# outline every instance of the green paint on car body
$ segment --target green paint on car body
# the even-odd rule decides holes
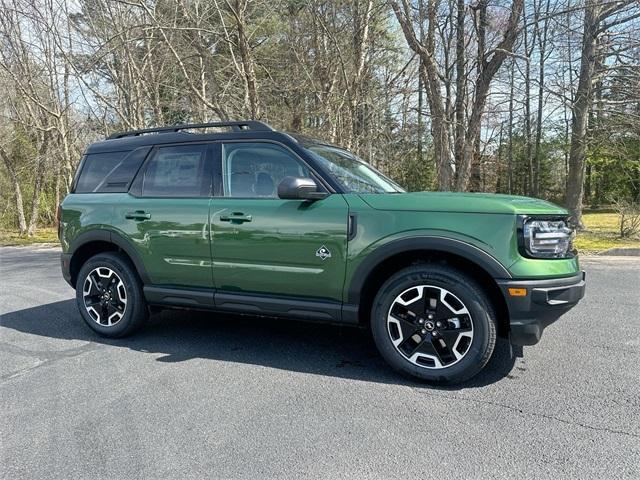
[[[516,215],[566,215],[566,210],[543,200],[503,195],[420,192],[389,194],[334,194],[315,202],[273,199],[192,198],[186,199],[138,198],[127,193],[109,194],[69,194],[62,204],[62,245],[66,253],[74,237],[95,227],[117,233],[129,239],[142,259],[153,284],[209,288],[267,294],[296,295],[342,301],[361,262],[377,249],[392,241],[419,236],[448,238],[472,245],[487,253],[508,270],[513,278],[532,279],[570,276],[580,271],[578,257],[562,259],[535,259],[522,257],[517,246]],[[246,223],[222,223],[214,221],[223,213],[238,210],[251,212],[253,220]],[[144,222],[125,219],[126,211],[147,210],[152,217]],[[349,214],[357,216],[357,234],[347,242],[347,224]],[[332,256],[324,261],[315,255],[316,249],[325,244]]]

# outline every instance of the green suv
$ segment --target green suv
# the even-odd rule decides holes
[[[583,298],[585,281],[574,250],[566,210],[541,200],[504,195],[427,192],[409,193],[348,151],[324,142],[276,131],[257,120],[178,126],[120,133],[91,145],[83,156],[71,192],[61,203],[59,235],[63,250],[61,261],[63,276],[76,291],[77,304],[84,321],[101,336],[122,337],[140,328],[154,308],[186,308],[290,318],[368,327],[383,358],[398,371],[432,382],[460,382],[478,373],[492,356],[497,334],[517,345],[537,344],[544,328]]]

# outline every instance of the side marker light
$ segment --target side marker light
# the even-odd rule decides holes
[[[523,297],[527,295],[527,289],[525,288],[508,288],[509,295],[513,297]]]

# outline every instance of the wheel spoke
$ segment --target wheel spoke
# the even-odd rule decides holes
[[[426,304],[425,294],[423,293],[420,297],[410,303],[406,306],[407,310],[414,314],[416,316],[422,317],[425,314]]]
[[[85,304],[88,308],[90,306],[96,308],[102,303],[98,297],[86,297],[85,300]]]
[[[406,338],[415,332],[417,328],[417,318],[410,312],[406,315],[402,315],[391,313],[390,315],[396,322],[399,326],[403,339]]]
[[[443,365],[449,364],[456,360],[456,355],[453,353],[452,348],[454,344],[449,342],[440,334],[438,336],[433,338],[432,341],[433,348],[437,351],[439,357]]]
[[[440,359],[438,353],[433,344],[433,340],[431,335],[429,334],[427,338],[422,342],[416,350],[417,352],[431,356]]]
[[[99,295],[100,293],[100,283],[99,279],[94,276],[93,275],[91,286],[90,295]]]
[[[402,342],[398,345],[398,349],[402,352],[408,357],[411,357],[419,348],[424,342],[424,337],[419,332],[414,330],[410,335],[404,338]]]

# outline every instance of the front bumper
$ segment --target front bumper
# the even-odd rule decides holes
[[[505,298],[508,308],[510,320],[510,338],[512,343],[516,345],[532,345],[538,343],[544,329],[577,304],[584,295],[585,289],[585,272],[583,271],[571,277],[540,280],[499,280],[498,284]],[[510,288],[526,289],[526,296],[511,296],[509,292]]]

